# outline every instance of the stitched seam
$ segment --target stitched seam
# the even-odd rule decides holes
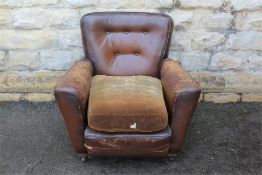
[[[124,115],[110,114],[111,115],[107,114],[89,114],[90,117],[91,115],[94,116],[106,116],[110,117],[115,116],[146,116],[143,114],[128,114]],[[163,116],[163,114],[150,114],[147,116],[153,116],[151,115],[156,116]]]

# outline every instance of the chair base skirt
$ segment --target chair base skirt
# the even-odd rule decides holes
[[[95,131],[87,127],[84,134],[85,138],[85,146],[87,149],[88,157],[168,157],[168,153],[170,142],[171,135],[171,131],[169,127],[164,130],[156,132],[148,133],[111,133],[101,132]]]

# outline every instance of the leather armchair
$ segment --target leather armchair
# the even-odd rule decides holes
[[[75,63],[55,87],[54,93],[60,110],[64,118],[65,123],[75,151],[83,158],[88,157],[100,156],[121,157],[163,157],[167,156],[172,157],[180,151],[185,140],[186,132],[197,104],[200,93],[200,87],[176,61],[168,58],[168,54],[173,25],[173,21],[169,16],[160,14],[135,12],[131,13],[123,12],[101,12],[88,14],[82,17],[81,22],[82,40],[86,58]],[[92,129],[88,121],[88,111],[90,91],[93,77],[97,75],[120,76],[132,76],[141,75],[158,78],[161,82],[164,94],[165,105],[168,112],[168,126],[162,130],[154,132],[103,132]]]

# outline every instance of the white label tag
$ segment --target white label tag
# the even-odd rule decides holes
[[[130,128],[135,129],[136,129],[136,123],[132,123],[134,124],[130,124]]]

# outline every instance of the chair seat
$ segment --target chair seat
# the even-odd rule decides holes
[[[163,130],[167,128],[168,116],[163,96],[162,86],[159,79],[147,76],[114,76],[96,75],[92,80],[88,108],[88,124],[91,129],[99,131],[112,132],[151,132]]]

